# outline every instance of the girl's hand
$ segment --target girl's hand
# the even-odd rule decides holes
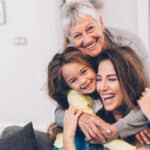
[[[74,142],[75,132],[76,134],[77,123],[79,118],[82,113],[82,112],[74,108],[72,108],[70,107],[69,109],[65,111],[64,122],[64,129],[63,136],[64,150],[76,150]]]
[[[74,139],[76,131],[78,119],[79,117],[82,113],[81,111],[71,107],[69,109],[65,111],[64,122],[64,128],[63,132],[64,140],[69,140],[70,142],[70,140],[74,141]]]

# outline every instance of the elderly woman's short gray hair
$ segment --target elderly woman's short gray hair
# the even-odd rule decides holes
[[[92,4],[86,0],[71,0],[67,2],[62,6],[61,16],[62,24],[62,25],[64,32],[65,35],[69,36],[69,31],[70,27],[76,23],[80,18],[84,17],[89,16],[98,21],[99,20],[99,16],[97,12],[96,11],[96,10]]]

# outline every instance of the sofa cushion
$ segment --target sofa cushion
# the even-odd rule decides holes
[[[53,148],[53,141],[49,139],[48,134],[44,132],[38,130],[34,130],[35,137],[36,139],[37,149],[40,150],[52,150]],[[23,129],[23,127],[15,125],[11,126],[9,126],[5,128],[2,132],[0,139],[1,137],[1,139],[9,137],[15,134]]]
[[[30,123],[25,126],[19,131],[12,135],[5,138],[2,138],[0,141],[0,150],[37,150],[36,146],[36,142],[35,135],[34,135],[32,123]]]

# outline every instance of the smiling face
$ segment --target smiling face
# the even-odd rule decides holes
[[[102,18],[101,17],[100,22],[97,21],[91,17],[88,16],[80,19],[74,24],[70,27],[69,34],[70,34],[69,38],[72,45],[82,51],[82,53],[83,53],[88,56],[94,57],[98,56],[101,52],[104,47],[105,49],[105,44],[103,30],[104,30]]]
[[[73,62],[71,63],[65,64],[62,68],[62,75],[64,78],[69,87],[70,87],[75,90],[81,93],[82,94],[90,94],[94,92],[95,92],[96,88],[96,73],[91,68],[84,64],[81,64],[77,62]]]
[[[97,80],[97,90],[102,99],[104,106],[104,107],[106,111],[110,111],[114,112],[115,111],[122,105],[123,101],[123,96],[120,84],[118,78],[116,74],[116,72],[111,61],[109,60],[104,60],[102,61],[101,61],[98,67]]]

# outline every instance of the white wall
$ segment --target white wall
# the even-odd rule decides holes
[[[150,41],[150,18],[150,11],[149,0],[143,0],[145,1],[139,0],[124,0],[126,1],[118,0],[104,0],[104,9],[100,9],[99,12],[103,16],[104,22],[106,26],[111,26],[119,28],[126,29],[138,35],[144,43],[146,47],[148,52],[150,53],[149,47]]]
[[[1,131],[4,125],[13,124],[23,125],[31,120],[33,122],[35,127],[42,130],[46,130],[48,124],[54,120],[54,113],[55,105],[51,102],[47,95],[46,90],[46,69],[48,62],[57,50],[61,49],[62,45],[62,34],[59,19],[59,10],[58,5],[60,4],[56,1],[50,0],[12,0],[14,1],[5,0],[6,4],[7,22],[6,24],[0,26],[0,42],[1,40],[0,49],[0,117],[0,129]],[[105,7],[102,11],[104,18],[105,24],[128,29],[136,34],[138,30],[137,21],[137,10],[136,6],[137,2],[136,0],[128,0],[124,1],[116,0],[105,0]]]
[[[4,124],[24,124],[30,121],[33,121],[35,127],[38,128],[46,129],[49,123],[54,120],[54,105],[50,103],[50,99],[48,97],[45,89],[46,85],[46,69],[48,62],[55,52],[62,46],[61,37],[60,27],[58,15],[58,5],[55,1],[47,0],[44,1],[40,0],[15,0],[11,1],[6,1],[7,21],[6,25],[0,25],[0,42],[1,40],[0,49],[1,54],[0,57],[0,110],[0,125],[1,129]],[[16,43],[23,39],[27,41],[26,43]]]

